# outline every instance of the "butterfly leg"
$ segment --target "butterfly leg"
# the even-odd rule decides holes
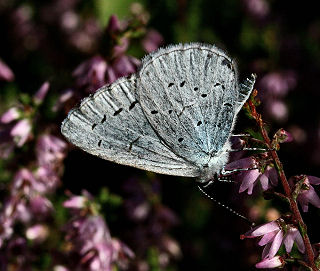
[[[235,149],[230,149],[229,152],[245,151],[263,151],[267,152],[265,151],[271,151],[275,149],[260,148],[253,148],[243,147],[245,148]]]
[[[249,134],[233,134],[230,136],[235,137],[251,137],[251,135]]]

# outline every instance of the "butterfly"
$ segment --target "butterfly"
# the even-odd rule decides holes
[[[196,177],[198,182],[205,183],[215,178],[223,169],[227,162],[231,148],[230,139],[236,119],[238,113],[251,94],[255,81],[254,74],[239,85],[237,67],[235,62],[222,50],[212,45],[195,43],[173,45],[159,49],[143,58],[141,66],[137,73],[119,79],[110,85],[103,86],[92,95],[84,99],[78,107],[71,110],[61,126],[61,132],[70,142],[87,152],[113,162],[163,174],[190,177]]]

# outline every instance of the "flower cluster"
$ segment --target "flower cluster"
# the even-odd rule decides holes
[[[284,244],[286,252],[290,253],[295,242],[299,251],[303,254],[305,251],[305,246],[302,237],[300,233],[296,227],[290,224],[285,224],[284,219],[278,219],[278,220],[267,223],[256,227],[241,236],[242,239],[249,238],[262,237],[258,244],[265,247],[262,253],[262,261],[256,264],[256,268],[270,268],[279,267],[283,266],[284,262],[280,257],[276,255],[281,245]]]
[[[64,229],[66,233],[66,239],[68,250],[67,252],[70,256],[68,262],[64,267],[68,270],[88,270],[92,271],[107,270],[113,270],[113,266],[116,265],[124,269],[128,267],[128,260],[134,258],[134,253],[122,242],[116,238],[112,238],[107,225],[103,217],[96,213],[96,207],[91,195],[85,191],[82,196],[72,196],[63,203],[64,207],[69,209],[72,213],[72,217],[69,222],[65,225]]]

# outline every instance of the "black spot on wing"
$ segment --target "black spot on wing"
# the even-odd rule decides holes
[[[121,113],[123,109],[124,108],[119,108],[118,110],[114,112],[113,116],[115,116]]]
[[[129,107],[129,110],[132,110],[138,102],[139,101],[135,101],[131,103]]]
[[[104,123],[106,120],[106,115],[104,115],[103,120],[102,118],[101,123]]]
[[[221,63],[222,65],[226,65],[230,70],[232,69],[232,65],[231,62],[226,59],[223,59]]]

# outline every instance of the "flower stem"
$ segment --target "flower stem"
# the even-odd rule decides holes
[[[273,159],[276,167],[278,171],[281,182],[286,196],[289,202],[290,208],[292,212],[295,219],[298,223],[303,239],[306,250],[307,259],[309,264],[313,271],[318,271],[317,267],[316,267],[314,259],[315,259],[314,253],[307,232],[307,227],[303,220],[298,207],[297,203],[292,196],[292,192],[284,172],[282,164],[275,150],[271,150],[270,152]],[[260,114],[256,110],[255,106],[251,100],[249,100],[248,103],[252,116],[256,121],[259,127],[267,148],[269,149],[273,149],[272,146],[271,141],[265,128],[264,123]]]

